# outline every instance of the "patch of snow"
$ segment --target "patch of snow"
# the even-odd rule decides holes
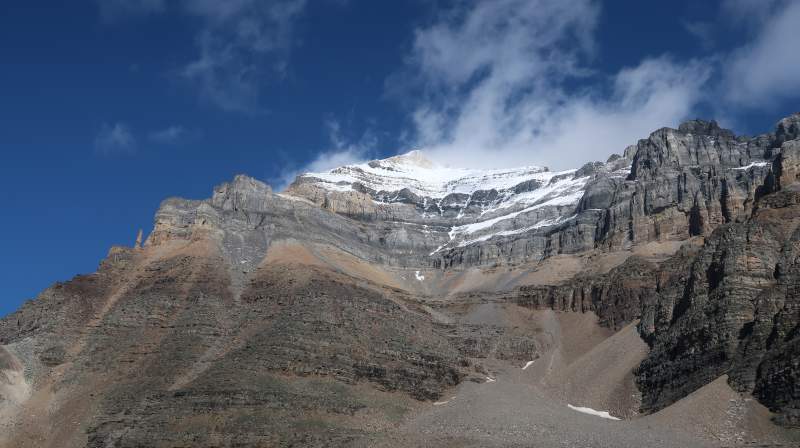
[[[754,167],[760,167],[770,165],[770,162],[753,162],[746,166],[741,167],[731,168],[733,170],[739,170],[744,171]]]
[[[496,382],[496,379],[488,376],[486,378],[486,383],[491,383]]]
[[[509,230],[492,233],[480,236],[481,237],[463,241],[458,244],[458,247],[464,247],[478,242],[485,241],[497,236],[507,236],[525,233],[539,228],[559,224],[574,219],[578,215],[573,215],[569,217],[557,217],[540,221],[530,226],[518,229]]]
[[[528,361],[522,368],[522,370],[526,370],[529,367],[534,363],[534,360],[530,361]]]
[[[424,275],[422,275],[421,276],[420,271],[415,271],[415,278],[419,281],[424,281],[425,278]]]
[[[439,247],[429,254],[429,256],[433,256],[445,247],[445,245],[440,245]]]
[[[569,205],[576,204],[583,196],[584,188],[591,177],[588,176],[580,178],[574,179],[570,177],[546,183],[547,184],[534,190],[516,194],[512,193],[505,197],[497,206],[483,210],[481,215],[493,212],[519,204],[524,205],[540,204],[553,205]],[[559,173],[556,173],[549,177],[554,177],[559,174],[568,174],[574,172],[574,170],[570,170]]]
[[[475,233],[493,226],[499,222],[515,218],[522,214],[548,206],[555,206],[572,205],[577,203],[583,195],[583,190],[572,194],[568,197],[559,197],[531,206],[519,211],[510,213],[505,215],[471,224],[456,226],[450,231],[451,239],[458,234],[468,234]]]
[[[608,411],[599,411],[586,407],[579,407],[568,404],[567,406],[571,409],[575,411],[608,419],[615,420],[621,420],[618,418],[610,415]]]
[[[509,229],[514,223],[506,222],[525,214],[547,207],[576,207],[583,195],[590,176],[574,178],[575,169],[552,173],[545,168],[534,166],[517,168],[484,170],[455,168],[439,166],[428,160],[417,150],[406,154],[361,164],[343,166],[323,173],[305,173],[300,178],[332,191],[352,191],[357,183],[371,190],[390,194],[385,200],[390,203],[399,198],[400,192],[405,189],[422,198],[422,213],[425,218],[434,204],[440,215],[444,213],[442,202],[447,195],[455,193],[467,195],[465,202],[454,205],[458,210],[456,221],[464,218],[476,192],[493,190],[497,192],[496,198],[489,203],[481,202],[479,219],[487,215],[489,219],[453,227],[449,231],[449,242],[442,245],[428,255],[432,256],[457,242],[460,247],[489,239],[493,237],[523,233],[542,227],[558,224],[571,218],[550,218],[521,229]],[[517,192],[515,188],[528,182],[534,182],[533,190]],[[620,176],[627,176],[630,171],[629,167],[614,172]],[[491,234],[491,228],[502,223],[501,229]]]
[[[627,166],[627,167],[616,170],[611,173],[610,177],[615,178],[627,178],[631,173],[632,166]]]
[[[427,198],[441,199],[450,194],[455,193],[470,195],[479,190],[497,190],[498,192],[508,190],[526,181],[535,180],[548,188],[552,179],[557,176],[574,173],[575,169],[553,173],[542,167],[532,166],[518,168],[485,170],[444,167],[429,161],[418,151],[412,151],[406,154],[367,163],[343,166],[323,173],[306,173],[300,176],[316,182],[326,189],[338,191],[350,191],[354,182],[376,191],[395,192],[405,189],[425,198],[424,209],[428,207]],[[561,188],[563,183],[573,179],[569,178],[555,182],[552,187]],[[437,201],[437,207],[441,210],[441,201]],[[469,198],[464,207],[469,204]]]
[[[356,182],[376,191],[397,192],[407,188],[416,195],[440,199],[452,193],[470,194],[479,190],[506,190],[533,178],[549,179],[560,173],[553,173],[537,166],[508,169],[483,170],[443,167],[429,161],[418,151],[412,151],[406,154],[368,163],[343,166],[324,173],[305,173],[302,177],[315,179],[325,183],[324,187],[332,190],[347,191],[352,189],[351,185]]]

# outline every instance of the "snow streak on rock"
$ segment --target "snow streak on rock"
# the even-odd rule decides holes
[[[529,367],[535,362],[533,361],[528,361],[522,368],[522,370],[526,370]]]
[[[597,416],[603,418],[614,420],[621,420],[618,418],[610,415],[608,411],[599,411],[586,407],[579,407],[568,404],[569,408],[578,412],[585,413],[591,415]]]
[[[754,167],[761,167],[766,166],[772,164],[769,162],[754,162],[742,167],[732,168],[732,170],[740,170],[745,171],[750,169]]]

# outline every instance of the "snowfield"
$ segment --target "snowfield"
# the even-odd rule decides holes
[[[406,189],[422,199],[423,217],[441,214],[443,199],[454,193],[469,195],[463,204],[458,204],[460,211],[455,219],[466,223],[453,226],[449,232],[450,240],[433,251],[431,255],[448,248],[466,246],[494,238],[526,233],[540,228],[561,224],[575,218],[574,209],[582,198],[590,176],[575,178],[575,170],[552,172],[542,167],[534,166],[506,169],[485,170],[444,167],[429,161],[417,150],[402,155],[366,163],[343,166],[323,173],[305,173],[302,177],[325,189],[332,191],[356,191],[356,185],[361,185],[375,192],[381,192],[376,202],[392,203],[399,198],[400,191]],[[496,190],[497,196],[488,204],[482,202],[479,217],[474,212],[466,219],[464,213],[470,205],[473,195],[478,192]],[[529,214],[543,217],[532,223]],[[541,213],[555,207],[556,213]],[[392,198],[391,192],[398,193]],[[535,185],[522,185],[531,182]]]
[[[575,411],[608,419],[615,420],[620,420],[619,418],[612,416],[606,411],[599,411],[586,407],[579,407],[568,404],[567,406],[571,409]]]
[[[343,166],[324,173],[307,173],[302,176],[318,179],[327,184],[325,187],[333,190],[346,191],[352,190],[352,184],[357,182],[376,191],[392,192],[407,189],[417,195],[434,199],[440,199],[452,193],[470,194],[480,190],[506,190],[528,180],[547,181],[558,175],[575,171],[573,170],[557,173],[549,172],[545,168],[536,166],[508,169],[480,170],[439,166],[428,160],[417,150],[405,154],[373,162]]]

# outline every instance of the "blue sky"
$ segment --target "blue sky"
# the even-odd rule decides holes
[[[242,172],[282,187],[299,171],[327,169],[339,164],[380,157],[419,148],[441,163],[470,166],[544,164],[561,169],[604,158],[657,128],[694,117],[713,118],[743,134],[769,131],[778,119],[797,110],[800,81],[796,24],[800,22],[800,2],[785,0],[662,1],[536,0],[449,1],[297,0],[193,0],[13,1],[4,2],[0,15],[0,196],[6,209],[0,224],[3,246],[0,258],[0,315],[10,312],[54,282],[94,270],[112,244],[131,244],[139,227],[149,231],[159,202],[169,196],[208,197],[213,186]]]

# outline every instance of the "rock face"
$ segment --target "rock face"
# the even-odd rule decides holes
[[[542,378],[519,387],[527,392],[556,381],[559,370],[575,377],[600,361],[611,367],[610,350],[636,329],[647,346],[641,359],[627,353],[623,370],[602,378],[602,404],[627,417],[662,411],[724,377],[734,390],[763,404],[784,428],[800,427],[800,114],[781,120],[774,132],[751,138],[737,136],[714,123],[697,120],[659,130],[607,160],[560,173],[534,167],[486,171],[443,168],[415,153],[301,176],[282,194],[245,175],[217,187],[208,200],[165,199],[157,213],[153,230],[141,246],[112,248],[96,272],[55,285],[0,322],[0,446],[304,446],[406,444],[419,438],[384,439],[416,419],[485,383],[519,380],[522,366]],[[613,430],[598,446],[635,446],[649,443]],[[447,439],[450,444],[511,443],[512,433],[496,439]],[[570,328],[570,318],[553,319],[553,313],[597,317]]]
[[[639,369],[639,381],[646,395],[642,406],[646,410],[660,409],[724,373],[730,374],[730,384],[740,391],[751,391],[770,408],[781,413],[779,420],[787,425],[798,425],[800,421],[800,395],[795,385],[799,370],[796,352],[800,339],[800,298],[798,294],[800,241],[800,195],[795,186],[784,183],[782,190],[759,199],[750,217],[742,221],[721,226],[713,232],[685,272],[685,281],[672,283],[659,293],[652,326],[644,334],[651,345],[651,353]],[[776,174],[780,179],[796,167],[785,165]],[[781,155],[778,160],[788,160]]]
[[[714,123],[697,120],[684,123],[678,129],[662,128],[626,150],[624,156],[611,157],[608,162],[588,164],[578,170],[553,173],[537,167],[491,171],[457,170],[436,167],[416,153],[367,164],[342,167],[327,173],[311,173],[300,177],[289,189],[290,193],[308,199],[324,208],[366,222],[379,221],[385,225],[414,223],[425,227],[432,239],[444,242],[433,251],[429,263],[438,268],[453,268],[536,261],[561,253],[576,253],[596,248],[621,249],[650,241],[681,240],[693,235],[706,235],[718,225],[745,217],[751,211],[759,186],[763,185],[782,142],[797,137],[794,117],[780,123],[775,133],[752,138],[738,137]]]

